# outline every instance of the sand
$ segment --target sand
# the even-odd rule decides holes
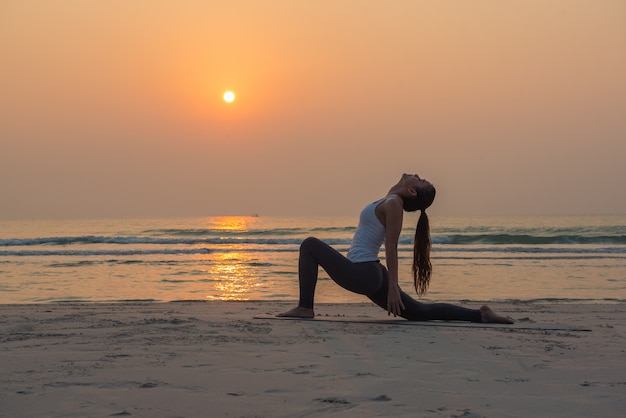
[[[291,304],[267,302],[176,302],[164,303],[0,305],[0,416],[5,417],[383,417],[622,417],[626,408],[626,304],[562,304],[518,303],[490,304],[495,310],[524,323],[566,324],[581,326],[592,331],[421,326],[319,321],[289,321],[253,319],[256,314],[284,312]],[[317,315],[386,319],[386,313],[369,303],[317,305]]]

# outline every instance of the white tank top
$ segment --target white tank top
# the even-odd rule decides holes
[[[385,238],[385,227],[376,216],[375,210],[378,205],[388,198],[387,197],[378,200],[366,206],[361,212],[357,229],[352,240],[351,246],[347,254],[347,258],[353,262],[362,262],[379,261],[378,255]]]

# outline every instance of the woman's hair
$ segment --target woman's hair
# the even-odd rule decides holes
[[[413,198],[405,198],[402,203],[405,211],[415,211],[420,210],[421,212],[416,228],[414,242],[414,255],[412,268],[414,281],[414,286],[418,296],[424,295],[428,287],[432,271],[432,266],[430,260],[431,241],[430,236],[429,220],[425,210],[431,205],[434,200],[436,191],[433,185],[425,191],[420,192]]]

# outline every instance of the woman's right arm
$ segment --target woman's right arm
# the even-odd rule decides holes
[[[398,283],[398,243],[400,234],[402,229],[403,213],[403,209],[401,200],[395,198],[391,198],[380,205],[384,219],[385,231],[385,242],[386,262],[388,271],[389,287],[388,292],[387,309],[389,314],[400,315],[405,308],[401,300],[400,291]]]

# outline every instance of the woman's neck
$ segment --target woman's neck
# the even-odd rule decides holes
[[[404,186],[400,183],[399,183],[395,185],[389,190],[387,195],[396,195],[402,197],[406,195],[406,191]]]

